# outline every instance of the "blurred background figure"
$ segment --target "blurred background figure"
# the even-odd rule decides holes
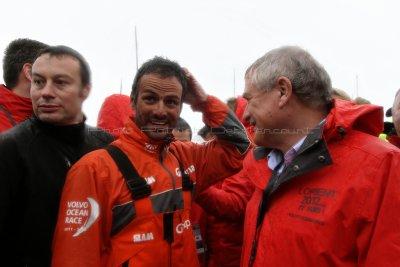
[[[254,186],[248,178],[240,172],[217,183],[196,197],[196,203],[193,209],[192,218],[194,225],[198,225],[202,236],[201,237],[207,250],[204,254],[198,253],[202,266],[209,267],[236,267],[240,266],[240,262],[243,239],[243,227],[245,208],[250,197],[254,190]],[[228,99],[227,104],[246,128],[247,135],[251,138],[254,131],[248,122],[243,120],[243,115],[247,105],[247,100],[240,96]],[[197,133],[206,141],[213,139],[212,129],[204,127]],[[203,252],[199,247],[198,252]]]
[[[336,99],[340,99],[344,100],[351,101],[351,99],[350,95],[347,94],[344,90],[336,88],[332,88],[332,94],[331,92],[332,98]]]
[[[370,104],[372,103],[368,100],[362,97],[357,96],[353,101],[355,104],[362,105],[366,104]]]
[[[176,127],[173,129],[172,133],[177,140],[185,142],[186,141],[191,141],[192,139],[192,130],[190,126],[184,119],[180,117],[178,120]]]
[[[384,130],[383,134],[385,139],[394,145],[400,148],[400,135],[399,137],[400,129],[400,90],[398,90],[395,96],[394,102],[392,108],[388,109],[385,114],[387,118],[392,118],[392,122],[388,121],[384,121]]]
[[[134,115],[134,112],[130,102],[130,97],[126,95],[120,94],[114,94],[107,97],[104,101],[102,105],[98,115],[97,126],[98,127],[110,133],[117,139],[123,131],[126,120]]]
[[[33,112],[30,96],[31,80],[31,70],[33,62],[36,56],[41,49],[48,47],[46,44],[33,40],[24,38],[26,39],[17,39],[11,42],[5,50],[3,61],[3,78],[6,85],[0,85],[0,133],[8,129],[25,120],[31,116]]]

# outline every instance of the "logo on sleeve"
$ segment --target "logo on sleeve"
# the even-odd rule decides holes
[[[194,165],[190,165],[185,171],[184,169],[184,173],[189,175],[190,173],[194,173],[195,171],[195,167]],[[181,177],[182,176],[181,172],[179,168],[177,168],[176,167],[175,172],[178,177]]]
[[[99,205],[95,199],[88,197],[86,201],[68,201],[67,206],[65,220],[65,226],[64,231],[75,232],[72,237],[76,237],[80,235],[85,232],[92,226],[99,216],[100,211],[99,209]]]

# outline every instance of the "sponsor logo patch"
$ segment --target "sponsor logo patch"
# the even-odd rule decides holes
[[[138,233],[133,235],[133,241],[134,243],[138,243],[154,240],[154,236],[152,232],[147,232],[149,233]]]
[[[148,185],[150,185],[154,183],[155,183],[156,180],[154,176],[151,176],[143,178],[145,179]]]
[[[194,165],[190,165],[185,171],[184,169],[184,173],[189,175],[190,173],[194,173],[195,171],[195,167]],[[175,172],[178,177],[181,177],[182,176],[181,172],[179,168],[177,168],[176,167]]]
[[[95,199],[88,197],[86,201],[69,201],[66,203],[67,207],[65,214],[65,218],[64,222],[66,226],[65,225],[64,231],[69,232],[74,232],[73,237],[76,237],[85,232],[92,226],[99,216],[99,205]]]
[[[191,226],[191,224],[190,220],[185,220],[185,221],[181,223],[176,226],[176,233],[178,234],[182,234],[184,230],[188,230]]]
[[[158,145],[156,145],[152,144],[148,143],[143,144],[145,145],[145,150],[146,150],[153,153],[157,152],[158,148]]]
[[[324,225],[324,221],[321,219],[325,213],[327,207],[331,201],[336,198],[337,191],[333,189],[322,188],[318,187],[319,188],[304,187],[299,190],[298,193],[301,197],[301,198],[297,206],[297,210],[287,214],[292,218],[320,225]]]

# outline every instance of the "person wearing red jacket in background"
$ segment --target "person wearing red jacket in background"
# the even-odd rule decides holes
[[[121,94],[114,94],[107,97],[104,101],[100,109],[98,116],[97,123],[97,127],[98,127],[113,135],[116,139],[120,136],[124,128],[125,124],[130,117],[134,116],[134,111],[131,105],[131,101],[129,96]]]
[[[255,128],[254,142],[258,147],[246,158],[242,171],[250,177],[256,188],[247,205],[245,218],[244,239],[241,266],[245,267],[286,266],[400,266],[400,235],[398,229],[400,222],[398,211],[400,204],[400,150],[394,146],[377,138],[383,127],[383,108],[372,105],[356,105],[352,102],[331,99],[331,81],[326,71],[308,52],[298,47],[288,46],[272,50],[254,62],[246,72],[244,97],[249,101],[244,116]],[[268,168],[254,168],[254,163],[268,160]]]
[[[31,69],[33,61],[40,50],[49,46],[45,44],[31,39],[16,39],[9,44],[5,50],[3,61],[3,78],[6,85],[0,85],[0,133],[9,129],[28,118],[33,114],[32,105],[30,97],[31,77]]]
[[[399,89],[396,94],[392,108],[388,109],[387,115],[391,116],[393,118],[393,122],[395,130],[395,134],[388,135],[388,141],[394,145],[400,148],[400,99],[400,89]]]
[[[196,197],[196,203],[201,207],[196,207],[195,211],[199,214],[194,215],[199,224],[204,241],[207,249],[203,265],[209,267],[236,267],[240,265],[241,252],[243,240],[243,225],[245,209],[248,201],[255,187],[244,173],[238,173],[219,182],[203,192]],[[239,97],[228,100],[228,106],[234,111],[236,115],[246,128],[247,133],[250,138],[253,134],[253,129],[250,124],[242,119],[247,103],[246,99]]]

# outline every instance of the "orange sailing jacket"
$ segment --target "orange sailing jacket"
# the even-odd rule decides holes
[[[119,170],[106,150],[99,150],[87,155],[74,165],[68,174],[61,201],[58,221],[54,242],[53,266],[58,267],[71,266],[75,267],[122,266],[148,267],[153,266],[198,266],[195,244],[189,216],[191,205],[191,191],[182,191],[182,180],[179,163],[195,184],[196,192],[200,192],[223,177],[227,177],[240,170],[243,159],[250,145],[242,125],[223,103],[217,99],[209,96],[207,102],[199,109],[203,112],[205,124],[221,130],[218,139],[203,145],[185,142],[173,142],[169,145],[149,139],[144,133],[140,131],[132,120],[127,123],[125,131],[113,145],[121,149],[133,164],[140,176],[144,178],[151,187],[151,196],[134,201]],[[166,214],[171,219],[169,227],[165,227],[166,223]],[[167,229],[172,230],[172,234]]]

